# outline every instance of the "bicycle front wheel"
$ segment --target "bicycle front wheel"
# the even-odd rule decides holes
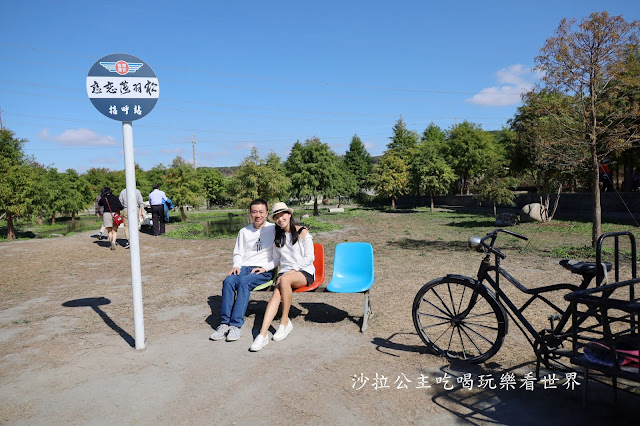
[[[493,356],[500,348],[506,332],[506,317],[500,305],[484,285],[478,287],[475,303],[471,305],[476,284],[470,279],[459,278],[448,276],[431,281],[423,286],[418,292],[414,300],[412,311],[415,329],[425,344],[435,353],[446,357],[451,360],[464,360],[471,363],[481,363]]]

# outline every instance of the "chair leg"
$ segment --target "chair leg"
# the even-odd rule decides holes
[[[368,319],[371,315],[372,317],[372,311],[370,305],[369,295],[369,291],[367,290],[364,294],[365,299],[364,302],[364,311],[361,332],[365,332],[367,328],[367,325]]]

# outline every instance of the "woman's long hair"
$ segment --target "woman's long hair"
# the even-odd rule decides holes
[[[276,224],[275,237],[274,242],[277,248],[283,247],[286,243],[286,233],[283,228]],[[298,240],[298,233],[295,224],[294,218],[292,214],[290,214],[290,229],[292,237],[292,245],[296,244]]]

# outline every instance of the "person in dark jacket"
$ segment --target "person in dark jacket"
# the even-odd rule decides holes
[[[114,214],[119,214],[123,207],[117,196],[114,196],[110,188],[106,187],[105,188],[103,195],[98,204],[104,207],[103,224],[108,232],[108,236],[111,246],[111,250],[115,250],[116,245],[118,225],[113,224],[113,220],[112,219]]]
[[[95,200],[95,212],[96,216],[100,218],[101,223],[101,227],[99,232],[98,235],[98,239],[102,240],[103,236],[103,235],[106,231],[106,228],[104,227],[103,220],[104,207],[99,205],[99,201],[100,201],[103,195],[103,193],[106,187],[103,186]],[[105,234],[104,238],[108,238]]]

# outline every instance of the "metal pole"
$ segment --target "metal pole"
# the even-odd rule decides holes
[[[192,138],[193,156],[193,166],[195,170],[196,168],[196,151],[195,146],[197,142],[195,140],[195,134],[192,134]]]
[[[129,229],[130,257],[132,285],[134,320],[135,348],[139,350],[145,349],[144,319],[143,312],[140,257],[140,249],[138,228],[139,216],[138,205],[136,199],[136,186],[132,122],[123,122],[123,143],[125,163],[125,167],[128,223]]]

